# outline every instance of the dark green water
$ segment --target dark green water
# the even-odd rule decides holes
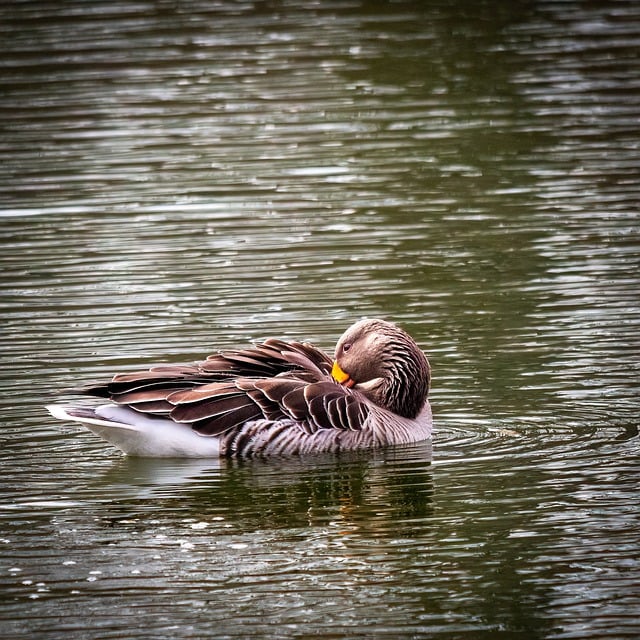
[[[640,384],[640,73],[640,11],[636,2],[314,2],[35,2],[5,2],[0,9],[0,384],[0,633],[6,638],[637,638],[640,634],[639,388]],[[128,368],[200,359],[211,351],[271,336],[310,340],[330,349],[347,325],[361,316],[382,316],[405,326],[428,353],[433,367],[434,443],[355,456],[236,464],[127,459],[89,434],[53,422],[42,408],[62,389]]]

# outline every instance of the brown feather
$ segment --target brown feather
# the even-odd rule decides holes
[[[175,405],[191,403],[213,398],[241,394],[242,392],[233,381],[228,381],[224,382],[216,382],[198,386],[188,389],[179,390],[172,393],[167,397],[168,401]]]
[[[127,391],[120,393],[114,393],[111,397],[112,401],[118,404],[135,404],[143,402],[162,400],[166,400],[168,396],[173,395],[176,391],[176,386],[167,387],[166,384],[158,388],[154,387],[147,388],[143,387],[131,391]],[[184,388],[184,382],[180,385]]]
[[[269,379],[259,380],[255,382],[255,388],[259,389],[270,401],[281,405],[284,397],[288,394],[298,389],[302,389],[307,385],[304,381],[286,378],[273,378]]]
[[[155,401],[151,401],[139,402],[135,404],[130,404],[131,408],[142,413],[147,413],[157,415],[163,415],[168,416],[173,408],[173,405],[164,400],[159,400]]]
[[[171,413],[171,417],[178,422],[190,423],[212,418],[218,416],[234,411],[238,411],[247,407],[251,407],[251,416],[255,418],[262,417],[259,407],[243,392],[236,391],[236,393],[222,393],[201,397],[200,399],[177,403]],[[172,397],[169,401],[173,402]]]
[[[271,454],[379,446],[384,442],[403,442],[430,435],[431,416],[427,398],[430,377],[428,361],[414,341],[395,325],[376,319],[360,321],[347,330],[336,346],[336,360],[356,384],[351,389],[338,384],[331,377],[333,358],[309,344],[271,339],[250,348],[212,354],[204,362],[182,365],[157,365],[148,370],[118,374],[110,381],[85,387],[80,393],[109,398],[117,404],[150,416],[164,416],[189,425],[201,435],[220,436],[220,455]],[[366,339],[375,332],[375,340]],[[379,379],[381,384],[367,384]]]
[[[219,435],[235,427],[240,426],[248,422],[261,418],[255,404],[251,403],[240,406],[221,414],[219,414],[206,418],[193,421],[193,428],[199,433],[203,435]]]

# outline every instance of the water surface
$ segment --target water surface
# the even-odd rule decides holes
[[[640,13],[633,2],[400,3],[321,2],[305,8],[297,3],[10,3],[0,9],[0,33],[3,41],[0,140],[1,354],[0,627],[5,637],[428,638],[634,638],[640,636],[638,531],[640,292],[640,170],[638,148]],[[432,443],[343,457],[244,463],[133,460],[70,425],[56,425],[41,407],[70,385],[157,363],[199,360],[211,351],[271,336],[310,340],[330,350],[346,326],[361,316],[383,316],[405,326],[428,353],[435,373],[432,400],[436,430]]]

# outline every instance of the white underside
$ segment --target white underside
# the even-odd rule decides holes
[[[198,434],[188,425],[177,423],[168,419],[149,418],[142,414],[126,407],[107,404],[93,409],[94,416],[89,417],[72,415],[73,408],[60,405],[50,405],[45,408],[57,419],[80,423],[95,434],[114,445],[128,455],[146,457],[172,457],[207,458],[219,456],[219,439],[215,437],[202,436]]]

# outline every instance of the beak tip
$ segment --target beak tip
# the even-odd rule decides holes
[[[337,361],[334,361],[331,373],[332,376],[338,383],[349,387],[353,385],[353,381],[347,373],[342,370]]]

